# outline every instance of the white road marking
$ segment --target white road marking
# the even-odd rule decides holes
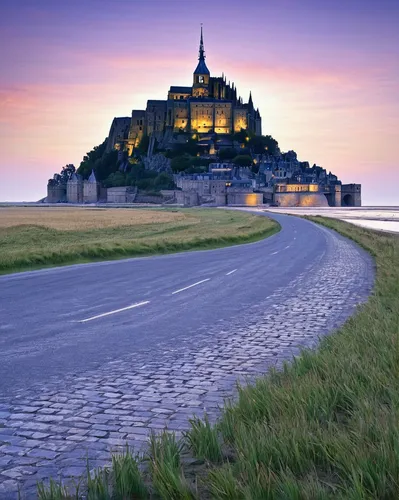
[[[231,271],[227,273],[226,272],[226,276],[230,275],[237,271],[237,269],[235,269]]]
[[[203,283],[208,281],[211,279],[209,278],[200,281],[188,286],[181,289],[177,290],[173,292],[172,291],[172,295],[179,293],[186,290]]]
[[[284,250],[290,248],[290,245],[289,245],[285,247]]]
[[[83,323],[90,321],[118,313],[135,308],[148,304],[151,301],[144,301],[129,306],[124,308],[122,308],[105,313],[101,314],[82,320],[78,322]]]
[[[280,252],[277,251],[275,252],[274,252],[270,255],[274,255]]]

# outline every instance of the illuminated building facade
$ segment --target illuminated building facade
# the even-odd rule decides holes
[[[217,77],[212,77],[205,61],[205,54],[202,27],[201,30],[198,63],[194,71],[192,86],[171,86],[166,100],[148,100],[146,110],[133,110],[129,123],[129,127],[125,127],[128,118],[115,118],[111,127],[108,143],[108,150],[114,148],[125,149],[131,154],[135,146],[139,144],[144,135],[154,136],[161,141],[165,141],[175,133],[186,133],[203,135],[210,134],[226,135],[245,130],[258,135],[262,134],[262,125],[259,110],[254,107],[251,92],[248,102],[244,103],[233,83],[227,82],[225,76]]]

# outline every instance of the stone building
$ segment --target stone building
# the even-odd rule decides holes
[[[100,191],[100,183],[96,179],[93,169],[89,179],[83,182],[83,203],[97,203],[99,199]]]
[[[54,183],[50,181],[48,182],[47,189],[47,193],[46,202],[49,203],[55,203],[66,202],[66,188],[65,184],[60,184]]]
[[[361,206],[361,184],[343,184],[341,188],[342,206],[357,206],[355,207]]]
[[[108,138],[107,145],[108,150],[114,148],[127,150],[130,155],[134,149],[145,135],[154,136],[160,141],[170,137],[177,132],[203,134],[216,133],[220,136],[238,132],[242,129],[261,135],[262,129],[262,122],[259,110],[255,108],[251,92],[248,102],[244,103],[234,84],[227,81],[225,76],[213,77],[207,67],[204,46],[202,28],[201,29],[198,64],[195,69],[191,86],[171,86],[168,92],[166,100],[148,100],[146,110],[133,110],[130,118],[115,118],[112,123]]]
[[[82,177],[78,174],[74,173],[67,183],[66,189],[67,193],[67,203],[83,203],[83,181]]]
[[[110,131],[108,137],[106,148],[106,152],[110,151],[116,147],[117,149],[124,148],[128,141],[131,122],[132,121],[130,117],[119,117],[114,119],[111,125]]]

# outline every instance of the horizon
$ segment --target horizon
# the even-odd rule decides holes
[[[282,151],[295,150],[299,160],[317,164],[338,176],[342,183],[362,183],[362,202],[364,206],[389,207],[399,203],[399,147],[397,137],[399,126],[399,36],[396,27],[399,16],[399,5],[391,0],[379,3],[350,0],[341,8],[329,0],[320,5],[312,0],[297,2],[285,0],[260,6],[255,0],[248,0],[244,12],[239,1],[220,1],[213,7],[211,16],[180,0],[165,2],[154,0],[146,5],[133,1],[122,0],[123,7],[116,12],[111,2],[104,0],[90,0],[84,4],[73,0],[66,5],[55,5],[48,0],[16,0],[12,5],[0,8],[0,51],[2,71],[0,78],[0,173],[0,201],[36,201],[46,196],[46,182],[66,164],[73,163],[77,168],[83,156],[107,137],[113,117],[131,115],[132,109],[144,109],[147,99],[165,99],[170,85],[190,85],[197,62],[200,24],[204,25],[204,41],[208,67],[213,77],[224,73],[237,87],[239,93],[247,102],[250,90],[262,117],[262,134],[274,136]]]

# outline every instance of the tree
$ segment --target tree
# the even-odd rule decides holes
[[[84,156],[82,161],[78,169],[77,168],[77,173],[84,178],[88,178],[90,175],[92,170],[96,171],[95,167],[97,162],[102,159],[105,153],[106,149],[107,140],[104,140],[100,145],[96,146],[89,152]],[[97,171],[96,174],[97,177]]]
[[[231,160],[236,157],[237,153],[235,149],[231,148],[224,148],[220,149],[218,154],[219,158],[220,161]]]
[[[116,172],[118,169],[118,150],[112,150],[109,152],[104,154],[101,158],[96,160],[94,166],[94,170],[98,181],[102,181],[106,179],[110,174]]]
[[[173,149],[167,151],[166,156],[172,159],[178,156],[183,156],[181,155],[188,154],[194,156],[201,152],[201,148],[198,145],[197,141],[191,137],[189,137],[186,142],[182,143],[177,143],[173,145]]]
[[[237,166],[251,166],[253,165],[253,161],[251,156],[249,155],[238,155],[233,159],[233,163]]]
[[[243,143],[247,142],[248,137],[248,133],[245,129],[241,129],[240,132],[236,132],[233,136],[233,140],[239,142],[239,143]]]
[[[172,189],[176,186],[173,180],[173,177],[165,172],[161,172],[154,180],[154,188],[159,190],[164,189]]]
[[[72,164],[67,164],[66,166],[62,167],[61,174],[61,178],[60,182],[61,184],[65,184],[70,180],[72,176],[76,171],[76,169],[74,165]]]
[[[266,153],[271,155],[275,155],[278,147],[278,143],[272,136],[269,135],[265,136],[251,136],[248,142],[248,145],[255,154],[264,154]]]
[[[192,158],[191,159],[191,163],[192,167],[196,168],[203,167],[207,170],[209,166],[209,164],[213,162],[213,160],[208,158],[198,157],[194,157]]]
[[[126,185],[126,177],[124,173],[118,171],[118,172],[111,173],[104,182],[105,187],[121,187]]]
[[[175,157],[175,158],[172,159],[171,163],[171,167],[174,173],[175,172],[181,172],[186,170],[190,168],[192,159],[190,155],[186,154]]]

